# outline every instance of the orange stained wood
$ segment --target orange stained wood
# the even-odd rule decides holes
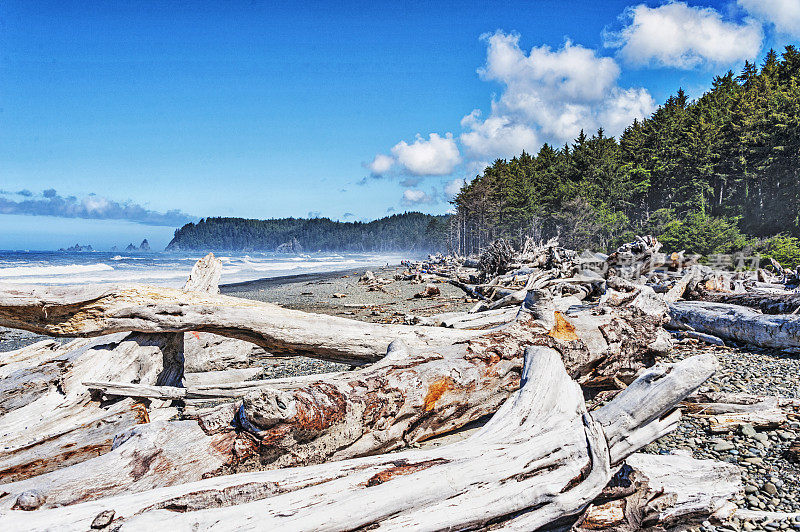
[[[555,310],[555,324],[553,328],[549,333],[550,336],[558,340],[569,341],[578,340],[578,337],[575,331],[575,327],[565,318],[561,312]]]
[[[424,401],[424,410],[427,412],[431,411],[435,406],[436,401],[449,389],[452,387],[453,382],[451,378],[445,377],[434,382],[430,385]]]
[[[625,518],[625,499],[612,501],[591,508],[580,526],[587,529],[603,529],[621,524]]]

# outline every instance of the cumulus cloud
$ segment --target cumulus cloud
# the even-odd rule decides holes
[[[483,162],[494,157],[508,157],[519,154],[523,149],[533,153],[544,141],[559,144],[574,139],[581,129],[591,131],[603,126],[610,135],[617,135],[635,118],[643,118],[655,110],[655,103],[647,90],[642,88],[625,89],[618,86],[620,67],[613,58],[597,56],[596,51],[568,41],[559,49],[555,50],[548,46],[533,47],[528,54],[519,45],[520,35],[499,32],[481,37],[487,42],[487,57],[485,66],[478,71],[484,80],[498,82],[505,87],[500,97],[492,102],[490,114],[483,120],[480,110],[474,110],[460,121],[466,131],[459,137],[469,157]]]
[[[533,151],[539,144],[539,140],[534,130],[526,124],[516,123],[507,116],[491,116],[485,120],[480,120],[481,112],[476,109],[461,119],[461,126],[469,131],[462,134],[460,139],[465,148],[471,156],[476,157],[511,156],[524,150]]]
[[[0,214],[33,215],[45,215],[65,218],[106,219],[126,220],[147,225],[160,226],[179,226],[197,219],[176,209],[165,212],[153,211],[130,201],[121,203],[95,194],[90,194],[81,199],[74,196],[60,196],[55,189],[47,189],[40,196],[24,189],[16,194],[4,193],[0,198]]]
[[[420,176],[449,175],[461,161],[460,153],[452,134],[448,133],[443,137],[435,133],[431,133],[427,140],[419,134],[413,143],[409,144],[405,141],[401,141],[394,146],[391,151],[396,160],[405,170],[414,175]]]
[[[456,196],[464,185],[466,181],[462,178],[455,178],[447,183],[444,188],[445,194],[450,198]]]
[[[379,177],[384,175],[391,169],[395,162],[394,158],[390,156],[382,154],[377,154],[371,162],[365,165],[370,171],[371,175],[374,177]]]
[[[784,33],[795,36],[800,36],[800,0],[738,0],[738,4],[753,16],[762,21],[773,24],[778,32]]]
[[[410,206],[437,203],[436,194],[430,194],[418,189],[406,189],[403,194],[402,203],[406,206]]]
[[[763,36],[761,24],[750,18],[741,23],[723,21],[720,13],[713,8],[691,7],[682,2],[674,2],[652,8],[642,4],[627,9],[623,17],[628,23],[618,32],[609,32],[605,35],[607,47],[619,48],[620,57],[634,65],[653,65],[686,69],[693,68],[703,64],[728,64],[755,58],[761,46]],[[785,1],[739,0],[746,3],[786,3]]]

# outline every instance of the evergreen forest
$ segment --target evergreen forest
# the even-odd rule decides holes
[[[693,102],[680,89],[647,119],[631,123],[617,139],[599,130],[590,135],[583,132],[571,143],[560,147],[544,144],[536,155],[524,153],[510,160],[497,160],[463,188],[454,200],[456,214],[451,218],[450,247],[463,253],[474,252],[500,236],[518,242],[529,235],[541,240],[558,235],[562,245],[577,249],[608,250],[638,234],[654,234],[671,250],[685,250],[706,255],[750,248],[765,254],[796,253],[800,227],[800,51],[789,45],[781,56],[770,50],[761,66],[747,62],[739,75],[730,71],[714,78],[711,89]],[[799,256],[786,258],[787,263],[800,261]]]

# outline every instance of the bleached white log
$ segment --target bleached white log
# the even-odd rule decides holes
[[[658,364],[646,370],[629,386],[617,395],[613,401],[599,409],[593,414],[596,420],[603,426],[611,451],[612,463],[616,464],[625,459],[628,455],[644,445],[642,441],[652,441],[674,429],[681,414],[663,417],[670,407],[696,391],[700,386],[719,369],[717,359],[711,354],[692,356],[692,364]]]
[[[276,354],[305,355],[325,359],[360,364],[378,360],[392,339],[401,338],[413,349],[433,348],[438,345],[448,345],[471,338],[479,333],[438,328],[417,328],[401,325],[372,324],[333,316],[311,314],[257,301],[226,296],[182,291],[165,287],[129,285],[125,286],[6,287],[0,290],[0,325],[56,336],[95,336],[121,331],[135,331],[154,333],[198,331],[218,334],[252,342]]]
[[[7,399],[20,397],[16,406],[0,417],[0,479],[31,476],[95,456],[109,450],[114,432],[148,420],[147,408],[129,401],[107,407],[93,400],[89,389],[82,384],[84,380],[109,380],[158,385],[174,385],[180,382],[182,371],[180,340],[173,335],[157,336],[120,333],[100,338],[76,340],[53,350],[48,345],[41,358],[31,357],[22,362],[6,365],[3,369],[17,368],[0,382]],[[41,375],[47,375],[44,388],[31,389],[25,381]],[[103,430],[96,430],[92,423],[103,423]],[[44,452],[52,458],[46,460]]]
[[[664,295],[664,300],[669,303],[674,303],[682,298],[688,286],[696,277],[696,272],[690,271],[684,275],[678,280],[675,283]]]
[[[707,418],[709,423],[709,430],[716,433],[734,431],[739,427],[745,425],[751,425],[756,428],[775,428],[789,421],[785,412],[778,408],[773,408],[747,412],[735,412],[712,415]]]
[[[38,490],[45,495],[44,507],[64,505],[127,492],[142,491],[166,484],[184,483],[199,480],[210,471],[221,469],[229,459],[226,451],[232,440],[228,434],[207,437],[195,421],[160,421],[135,426],[115,436],[111,450],[95,458],[20,481],[2,484],[0,500],[0,508],[11,508],[19,495],[29,490]],[[214,439],[215,446],[206,444],[208,438]]]
[[[734,517],[744,520],[753,521],[764,521],[769,522],[780,521],[784,521],[800,517],[800,512],[784,512],[766,511],[746,509],[737,509],[734,514]]]
[[[669,305],[670,324],[674,323],[681,327],[688,327],[696,331],[751,345],[794,351],[800,350],[800,315],[766,315],[749,308],[731,304],[696,301],[681,301]]]
[[[734,304],[757,309],[766,314],[791,314],[796,312],[800,307],[800,293],[796,292],[786,292],[785,288],[781,285],[779,294],[774,291],[757,290],[736,294],[707,292],[696,295],[696,298],[703,301],[721,303]]]
[[[567,377],[559,352],[545,347],[528,347],[520,387],[483,428],[466,440],[437,448],[347,460],[307,467],[239,474],[33,512],[8,510],[0,514],[0,528],[24,525],[29,530],[85,530],[99,513],[114,510],[114,526],[124,530],[144,530],[167,526],[172,529],[217,530],[265,529],[282,530],[350,530],[355,528],[432,530],[476,528],[491,523],[509,530],[532,530],[581,511],[603,488],[611,476],[609,448],[601,424],[586,412],[581,389]],[[629,418],[647,419],[662,416],[674,407],[662,394],[681,400],[671,389],[694,389],[702,383],[679,381],[705,378],[706,370],[685,369],[696,364],[706,367],[710,361],[697,357],[680,362],[657,381],[647,380],[617,406],[609,402],[610,411],[628,412],[634,395],[652,399],[655,405],[642,415],[628,414]],[[22,489],[36,489],[31,483],[0,487],[12,493],[0,502],[11,500]],[[59,482],[46,495],[46,505],[58,504]],[[114,452],[123,452],[127,442],[118,446]],[[647,382],[657,387],[647,394]]]
[[[627,485],[629,494],[622,498],[604,499],[589,509],[576,528],[578,530],[633,530],[638,529],[657,530],[684,529],[699,525],[706,520],[721,522],[732,518],[737,507],[731,502],[741,495],[743,489],[740,472],[734,464],[710,460],[700,460],[680,455],[656,455],[635,453],[626,460],[628,471],[620,484]]]
[[[800,399],[781,396],[755,395],[756,394],[708,391],[701,391],[690,396],[684,403],[689,412],[707,415],[740,412],[753,412],[778,408],[790,411],[800,411]]]

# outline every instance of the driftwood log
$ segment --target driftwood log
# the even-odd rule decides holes
[[[430,339],[440,332],[469,332],[470,338],[447,345],[440,339],[436,346],[415,352],[400,341],[393,342],[385,358],[375,365],[356,371],[262,383],[244,398],[238,409],[229,404],[196,414],[196,421],[136,427],[133,432],[137,437],[121,441],[114,450],[91,461],[0,488],[10,494],[0,500],[0,505],[12,505],[15,495],[45,485],[66,486],[64,490],[52,489],[44,506],[63,504],[131,491],[175,483],[175,477],[160,474],[166,469],[180,471],[184,480],[225,472],[309,464],[394,450],[462,426],[491,413],[518,387],[524,346],[538,345],[555,349],[561,354],[571,376],[591,386],[619,387],[631,382],[643,365],[651,363],[655,350],[666,348],[659,316],[646,315],[635,307],[601,307],[593,311],[566,316],[553,310],[548,299],[542,299],[533,307],[520,313],[520,318],[506,327],[476,336],[474,332],[425,327],[403,327],[406,338],[420,330]],[[180,453],[185,440],[165,435],[177,430],[193,433],[195,448],[192,454]],[[321,329],[312,332],[317,336],[329,334],[328,346],[332,345],[339,332]],[[351,323],[350,331],[361,325],[373,332],[371,324]],[[120,481],[136,475],[136,483]]]
[[[41,342],[3,355],[0,359],[0,389],[3,397],[0,401],[0,481],[7,482],[21,480],[79,463],[110,451],[116,435],[138,424],[169,418],[178,414],[175,408],[156,408],[137,399],[100,401],[83,382],[88,381],[111,381],[175,389],[183,384],[186,347],[182,333],[145,334],[133,332],[76,340],[63,345],[53,342]],[[184,288],[204,292],[216,292],[222,264],[211,254],[196,263]],[[229,353],[252,351],[251,344],[223,338],[213,343]],[[189,350],[196,355],[202,360],[201,350]]]
[[[319,358],[364,362],[380,359],[393,339],[397,339],[381,362],[357,371],[268,381],[240,382],[188,386],[156,379],[110,378],[88,373],[81,377],[81,392],[90,398],[90,389],[116,401],[127,395],[138,401],[187,400],[192,397],[239,397],[243,401],[206,409],[192,409],[188,421],[153,423],[132,428],[129,422],[115,426],[116,432],[127,429],[128,436],[111,441],[109,429],[91,464],[82,463],[89,454],[58,470],[33,470],[25,476],[10,476],[3,505],[15,504],[14,494],[48,484],[65,486],[50,492],[44,507],[159,486],[225,472],[303,465],[394,450],[454,429],[494,412],[518,385],[524,347],[537,344],[558,350],[571,376],[589,388],[623,388],[669,344],[661,327],[665,307],[637,304],[648,299],[634,290],[621,301],[576,313],[560,312],[546,294],[533,292],[511,324],[491,331],[464,331],[441,328],[380,325],[286,310],[272,305],[222,296],[208,283],[204,293],[149,287],[110,288],[94,292],[92,288],[10,289],[0,294],[0,319],[5,324],[57,335],[101,335],[129,328],[146,338],[182,339],[181,331],[209,331],[270,346],[271,351],[312,354]],[[191,435],[194,452],[181,452],[186,436]],[[176,475],[162,475],[165,469],[175,470]],[[209,259],[202,271],[216,264]],[[199,278],[215,279],[206,273]],[[120,480],[136,477],[133,483]]]
[[[750,308],[732,304],[697,301],[680,301],[669,305],[670,326],[677,329],[686,329],[746,344],[791,351],[800,351],[800,315],[767,315]]]
[[[612,401],[593,414],[587,412],[580,387],[569,378],[558,351],[548,346],[527,347],[519,388],[480,431],[461,442],[432,449],[353,459],[307,467],[231,475],[31,513],[11,509],[0,514],[0,526],[6,529],[23,527],[29,530],[85,530],[100,517],[119,530],[148,530],[166,525],[177,530],[248,529],[299,530],[407,529],[427,530],[491,528],[509,530],[533,530],[570,516],[578,516],[602,491],[612,477],[612,465],[621,462],[640,447],[673,429],[680,412],[670,413],[678,402],[698,388],[716,370],[716,360],[710,355],[697,356],[677,364],[652,367]]]
[[[796,314],[800,308],[800,293],[795,292],[783,293],[769,292],[754,290],[749,292],[733,294],[704,291],[693,295],[692,299],[709,302],[732,304],[744,306],[757,309],[766,314]]]

